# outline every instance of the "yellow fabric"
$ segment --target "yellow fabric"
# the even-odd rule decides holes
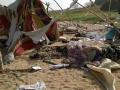
[[[37,29],[41,28],[41,27],[45,26],[41,19],[40,20],[40,16],[39,18],[33,11],[32,16],[32,18],[34,22]]]
[[[37,29],[41,28],[41,27],[45,26],[41,19],[37,14],[36,16],[35,9],[33,3],[33,1],[31,1],[31,4],[32,8],[30,8],[30,9],[32,13],[32,18]]]

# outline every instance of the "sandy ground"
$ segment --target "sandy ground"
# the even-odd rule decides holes
[[[47,62],[43,62],[42,60],[30,60],[27,55],[23,55],[25,56],[16,57],[16,60],[12,63],[8,65],[7,65],[4,67],[10,69],[9,72],[6,72],[2,74],[0,74],[0,90],[16,90],[19,85],[27,85],[36,83],[38,81],[44,81],[48,90],[104,90],[100,84],[92,77],[87,73],[80,69],[76,68],[66,68],[54,70],[49,70],[49,67],[51,64]],[[116,79],[116,90],[120,90],[120,70],[116,70],[118,71],[113,71],[113,73]],[[34,65],[39,66],[42,68],[42,71],[33,72],[29,72],[27,69]],[[52,58],[53,57],[52,55],[51,59],[47,59],[47,60],[57,64],[60,64],[63,58]]]
[[[27,55],[25,56],[17,57],[15,61],[12,63],[4,67],[11,69],[9,70],[11,71],[1,74],[0,75],[0,90],[16,90],[16,88],[20,85],[27,85],[36,83],[38,81],[44,81],[48,90],[104,90],[100,84],[92,77],[87,73],[80,69],[74,68],[66,68],[54,70],[49,70],[50,63],[44,62],[41,60],[30,60]],[[116,90],[120,90],[120,70],[116,70],[118,71],[114,71],[114,73],[116,80]],[[42,67],[42,71],[32,72],[30,72],[26,69],[34,65],[36,65]],[[50,61],[57,64],[61,63],[61,60],[63,59],[52,59],[48,61]]]

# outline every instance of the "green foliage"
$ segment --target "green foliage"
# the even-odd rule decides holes
[[[95,3],[100,6],[102,10],[109,10],[109,8],[110,0],[95,0]],[[120,10],[120,0],[111,0],[111,10],[117,11]]]
[[[94,15],[83,9],[75,9],[73,10],[67,11],[62,14],[60,14],[60,11],[52,12],[50,12],[50,15],[54,18],[61,21],[66,21],[64,20],[69,21],[78,21],[89,22],[93,23],[102,22],[104,21],[102,20],[98,17]],[[117,15],[118,16],[120,16],[116,13],[118,12],[112,12],[110,13],[111,19],[115,19]],[[105,18],[102,13],[97,11],[96,14],[102,17],[103,18]],[[107,16],[108,18],[109,14],[108,12],[104,12]]]

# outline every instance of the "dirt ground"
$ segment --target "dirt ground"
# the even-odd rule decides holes
[[[27,85],[36,83],[38,81],[44,81],[46,85],[47,89],[48,90],[104,90],[100,84],[91,76],[87,73],[82,70],[83,69],[75,68],[66,68],[54,70],[49,70],[50,65],[52,65],[52,63],[59,64],[60,64],[64,57],[61,56],[63,55],[58,55],[58,56],[55,54],[52,55],[50,54],[47,56],[45,56],[47,59],[44,61],[40,59],[38,60],[34,60],[29,59],[28,55],[24,55],[22,56],[16,57],[16,60],[10,64],[6,65],[5,68],[9,69],[9,71],[2,74],[0,74],[0,90],[16,90],[19,85]],[[116,81],[115,86],[116,84],[116,90],[120,90],[120,70],[116,70],[118,71],[113,71],[113,73],[116,79]],[[39,66],[43,69],[41,71],[33,72],[31,72],[27,69],[31,67],[32,66]],[[52,58],[48,58],[49,56]]]
[[[38,81],[44,81],[48,90],[104,90],[100,84],[95,80],[94,79],[94,78],[90,76],[82,70],[81,69],[71,68],[67,68],[55,70],[52,70],[52,71],[48,69],[50,65],[46,62],[40,61],[42,60],[36,60],[38,61],[30,60],[27,56],[23,56],[21,57],[17,57],[15,61],[6,67],[12,70],[8,72],[3,74],[0,74],[0,90],[16,90],[16,88],[20,85],[27,85],[36,83]],[[116,90],[119,90],[120,86],[120,70],[118,70],[114,72],[114,73],[116,80]],[[28,68],[33,65],[41,66],[43,70],[42,71],[32,72],[26,72],[28,71],[24,69],[28,69]],[[52,59],[51,61],[57,64],[57,63],[61,63],[61,59]]]

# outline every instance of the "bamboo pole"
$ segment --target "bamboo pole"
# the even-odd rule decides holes
[[[106,22],[108,20],[106,20],[94,12],[93,12],[86,7],[81,4],[77,2],[77,4],[84,8],[92,14],[98,17],[104,21]]]
[[[0,71],[3,72],[4,70],[3,59],[1,51],[0,53]]]
[[[108,16],[111,17],[111,6],[112,2],[113,1],[109,0],[109,12]]]
[[[0,71],[4,71],[4,66],[1,58],[0,63]]]
[[[55,0],[54,0],[57,5],[59,6],[62,11],[64,11],[57,1]]]
[[[99,7],[98,9],[98,6],[91,0],[90,1],[93,6],[94,4],[95,9],[96,7],[106,19],[109,23],[109,16],[107,16],[102,10],[101,11]],[[94,9],[94,11],[95,11],[95,10]]]

